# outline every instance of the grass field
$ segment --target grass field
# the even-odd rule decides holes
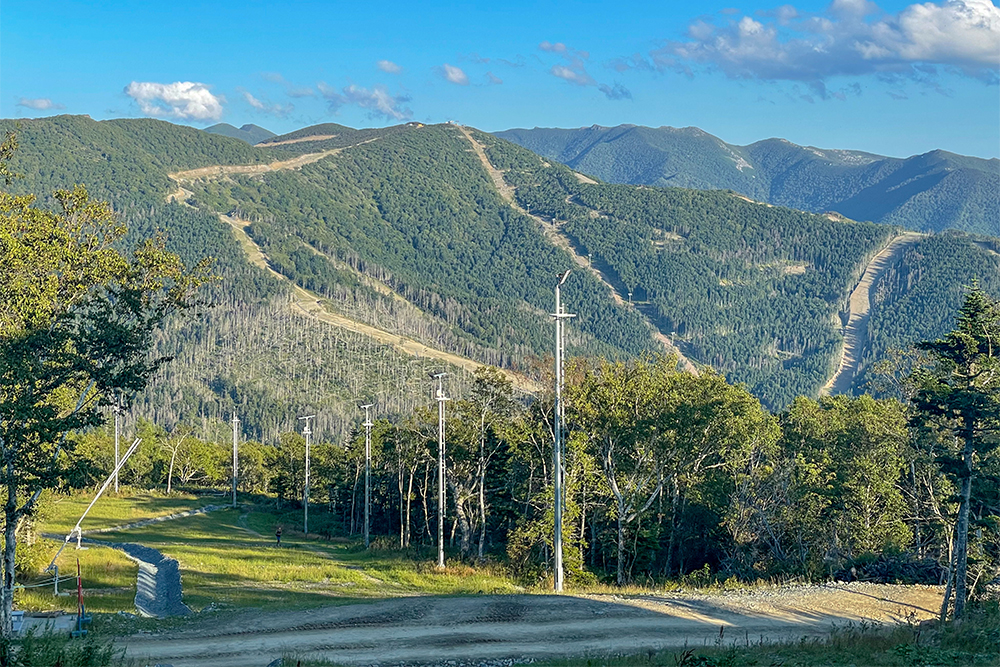
[[[413,559],[413,552],[366,551],[355,541],[310,539],[286,527],[281,549],[275,547],[273,533],[281,517],[247,507],[238,510],[226,509],[92,537],[107,542],[136,542],[159,550],[180,562],[185,603],[195,610],[211,608],[298,608],[392,596],[439,594],[511,593],[524,591],[500,570],[459,565],[438,572],[433,566],[431,553],[424,559]],[[57,561],[61,575],[76,573],[76,557],[80,558],[88,609],[95,612],[133,611],[137,566],[120,552],[111,548],[91,546],[79,551],[70,544]],[[215,499],[179,493],[169,496],[144,493],[131,496],[102,496],[82,526],[84,530],[122,525],[211,504]],[[77,495],[55,498],[42,519],[39,532],[62,535],[70,531],[90,501],[90,496]],[[75,609],[75,596],[54,598],[49,587],[27,589],[19,594],[19,607],[32,610]],[[43,543],[46,565],[61,543],[50,540]],[[75,582],[64,582],[62,590],[75,589]],[[34,582],[49,578],[41,572]]]
[[[521,590],[500,573],[465,567],[438,572],[428,563],[416,562],[401,555],[366,551],[349,542],[328,542],[310,539],[286,529],[281,548],[276,547],[272,536],[275,518],[267,513],[227,509],[101,536],[108,541],[134,541],[154,548],[180,561],[185,602],[195,610],[213,604],[217,607],[301,607],[382,597],[421,594],[508,593]]]
[[[161,493],[133,493],[116,495],[109,491],[96,502],[81,526],[84,531],[112,527],[179,512],[220,502],[219,498],[201,496],[180,492],[167,496]],[[45,506],[39,528],[41,532],[64,535],[69,533],[92,500],[93,494],[54,495]]]
[[[83,581],[85,600],[88,610],[99,613],[134,612],[134,601],[138,566],[118,550],[90,545],[79,551],[72,542],[62,552],[56,562],[61,577],[76,575],[76,565],[79,558]],[[153,493],[118,495],[107,493],[93,507],[82,525],[83,530],[106,528],[196,508],[211,503],[213,499],[182,493],[167,496]],[[60,591],[65,594],[55,598],[51,585],[35,586],[41,582],[51,580],[51,575],[39,571],[36,577],[20,582],[32,587],[17,591],[18,608],[36,611],[58,610],[75,611],[77,607],[76,580],[60,582]],[[65,536],[73,528],[92,500],[92,493],[50,497],[44,504],[37,532]],[[62,540],[40,540],[34,555],[40,570],[46,566],[62,545]]]

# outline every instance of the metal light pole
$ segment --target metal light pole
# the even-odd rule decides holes
[[[365,428],[365,491],[364,496],[365,500],[364,511],[364,539],[365,547],[368,548],[370,544],[370,483],[371,461],[371,429],[373,425],[370,418],[370,410],[373,406],[372,403],[361,406],[365,411],[365,421],[363,425]]]
[[[304,534],[308,537],[308,513],[309,491],[310,460],[309,456],[310,448],[310,437],[312,434],[310,427],[310,420],[315,418],[315,414],[297,418],[300,421],[305,421],[303,432],[305,440],[305,474],[303,494],[304,500]]]
[[[237,503],[238,466],[238,428],[240,421],[234,411],[231,422],[233,431],[232,452],[232,507],[236,509]]]
[[[438,560],[437,567],[441,569],[445,568],[444,545],[444,517],[446,508],[445,449],[445,425],[444,421],[445,411],[445,402],[449,400],[445,395],[443,387],[443,379],[447,373],[442,372],[433,375],[438,381],[438,386],[436,394],[438,405],[439,426],[438,431],[439,448],[438,453]]]
[[[119,451],[120,443],[120,424],[121,402],[121,395],[117,394],[115,398],[115,402],[113,406],[114,418],[114,436],[115,458],[114,489],[116,495],[119,491],[119,477],[118,472],[120,457]]]
[[[554,590],[560,593],[563,589],[563,565],[562,534],[563,499],[562,479],[563,475],[562,450],[563,412],[562,400],[564,343],[563,336],[564,327],[563,320],[576,316],[564,312],[562,307],[560,289],[570,274],[568,270],[559,276],[555,289],[555,312],[553,316],[556,328],[555,368],[554,433],[553,464],[554,492]]]

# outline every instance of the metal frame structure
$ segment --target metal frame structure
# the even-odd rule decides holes
[[[308,514],[309,496],[310,456],[310,445],[312,432],[310,428],[310,420],[315,418],[314,414],[296,418],[300,421],[305,421],[303,432],[305,440],[305,469],[303,495],[304,517],[303,532],[308,537]]]
[[[555,287],[555,312],[552,316],[555,321],[555,391],[553,432],[554,436],[553,459],[554,505],[554,540],[553,544],[554,560],[553,567],[555,592],[562,592],[564,583],[562,535],[563,500],[563,438],[564,408],[562,398],[564,379],[563,359],[565,350],[564,343],[564,320],[575,317],[575,314],[565,313],[561,302],[561,286],[565,283],[570,271],[568,270],[558,276],[558,281]]]
[[[232,452],[232,507],[237,508],[238,463],[238,430],[240,421],[234,411],[231,422],[233,431]]]
[[[451,399],[446,397],[443,386],[443,379],[447,374],[440,371],[432,376],[439,381],[435,399],[438,403],[438,442],[439,446],[438,453],[438,559],[437,566],[440,570],[445,568],[444,544],[444,519],[446,508],[446,478],[445,455],[445,402]]]
[[[116,494],[119,492],[119,476],[117,471],[120,458],[120,417],[122,408],[121,401],[121,393],[115,395],[115,400],[112,408],[114,415],[114,441],[115,461],[116,471],[114,475],[114,490]]]
[[[371,463],[371,429],[373,425],[370,418],[370,410],[374,404],[366,404],[359,407],[365,410],[365,420],[363,424],[365,428],[365,479],[364,502],[364,542],[367,549],[370,545],[370,485]]]

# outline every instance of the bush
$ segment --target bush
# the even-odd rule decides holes
[[[125,649],[118,650],[109,642],[90,637],[82,639],[71,639],[65,634],[48,632],[40,634],[30,632],[22,638],[12,641],[0,638],[0,664],[11,667],[124,667],[133,663],[125,658]]]
[[[945,571],[937,562],[931,559],[917,559],[911,554],[872,554],[868,553],[850,561],[840,570],[833,574],[834,580],[847,582],[856,581],[891,584],[907,584],[940,585],[944,579]]]

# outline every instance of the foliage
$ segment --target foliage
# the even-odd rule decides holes
[[[4,666],[15,667],[60,667],[64,665],[76,667],[122,667],[135,664],[125,657],[125,649],[116,649],[110,641],[93,637],[76,640],[71,639],[65,634],[48,633],[40,634],[30,633],[19,640],[0,639],[0,655],[9,656],[9,660],[4,662]]]
[[[953,559],[949,566],[949,575],[954,578],[954,615],[962,618],[969,591],[970,524],[974,516],[980,532],[993,533],[995,543],[1000,509],[995,504],[995,479],[990,474],[1000,442],[1000,303],[993,300],[974,282],[959,312],[955,329],[939,340],[923,342],[918,346],[932,358],[930,367],[916,369],[912,375],[916,391],[911,400],[916,410],[914,421],[919,428],[936,432],[944,436],[938,462],[943,473],[951,479],[960,490]],[[973,486],[981,486],[985,468],[986,475],[985,494],[973,494]],[[948,610],[949,601],[947,592],[942,615]],[[952,583],[949,577],[948,592]]]
[[[4,572],[0,633],[9,637],[17,535],[22,518],[31,515],[42,491],[59,485],[65,474],[59,454],[67,432],[100,423],[102,398],[115,391],[139,392],[167,358],[150,356],[153,333],[170,313],[192,307],[194,290],[205,280],[206,264],[187,270],[176,255],[166,251],[161,240],[150,240],[138,245],[129,257],[113,246],[126,232],[106,203],[91,201],[82,186],[70,191],[57,191],[58,213],[35,206],[34,196],[0,193],[0,441],[3,472],[0,478],[6,499],[4,509]],[[9,134],[3,153],[8,156],[16,140]]]

